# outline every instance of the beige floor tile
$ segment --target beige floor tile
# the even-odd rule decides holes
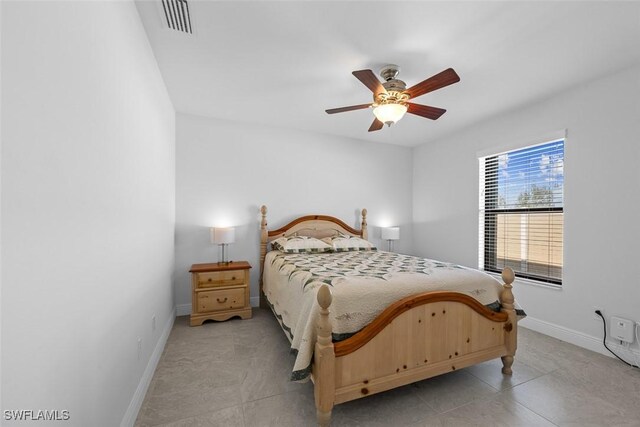
[[[520,363],[517,357],[513,365],[513,375],[505,375],[501,373],[502,363],[500,359],[490,361],[466,368],[464,370],[482,381],[499,390],[504,390],[538,377],[544,375],[544,373],[521,362]]]
[[[243,414],[241,406],[235,406],[233,407],[227,408],[198,416],[192,417],[161,425],[160,427],[244,427]]]
[[[600,355],[554,338],[543,335],[525,328],[519,328],[518,333],[519,337],[518,348],[516,355],[516,359],[521,362],[544,373],[549,373],[559,369],[567,368],[576,363],[587,363],[595,357]]]
[[[378,427],[411,425],[424,418],[437,415],[435,411],[423,402],[416,394],[416,387],[411,385],[410,385],[369,396],[353,401],[344,403],[335,407],[333,411],[333,425],[349,427],[354,426],[365,426]]]
[[[444,412],[471,402],[475,400],[486,398],[496,393],[496,389],[488,385],[465,371],[456,371],[415,383],[416,391],[423,401],[437,412]]]
[[[293,367],[295,358],[286,351],[278,358],[274,358],[267,360],[260,358],[253,358],[250,362],[250,368],[240,387],[243,402],[247,402],[291,391],[298,390],[309,386],[306,384],[301,384],[290,381],[290,377]]]
[[[262,319],[261,323],[250,323],[250,322],[237,328],[234,335],[233,340],[234,347],[236,354],[251,357],[258,357],[267,358],[275,356],[280,357],[283,352],[290,353],[290,343],[274,319]],[[261,319],[251,319],[256,321]]]
[[[316,427],[315,407],[313,393],[313,388],[311,384],[306,384],[307,387],[300,390],[269,397],[243,404],[245,427]]]
[[[510,399],[501,393],[488,399],[479,400],[427,419],[414,427],[428,427],[485,427],[489,426],[496,427],[542,427],[553,426],[555,425],[522,405]]]
[[[194,338],[190,340],[177,342],[168,342],[161,360],[162,364],[185,364],[198,365],[204,362],[217,360],[218,361],[231,361],[236,359],[234,345],[234,340],[233,336],[225,336],[216,338]]]
[[[589,363],[578,363],[564,370],[554,373],[559,377],[569,386],[576,390],[582,390],[594,394],[599,398],[610,404],[623,410],[626,418],[633,418],[637,421],[635,425],[640,425],[640,370],[631,368],[612,358],[595,354]]]
[[[240,386],[243,382],[251,370],[247,362],[239,361],[228,361],[204,361],[198,364],[177,365],[160,365],[156,371],[155,377],[154,394],[159,395],[185,390],[206,390],[220,387],[233,386]]]
[[[225,387],[201,389],[199,388],[185,389],[171,393],[161,394],[154,394],[145,404],[141,411],[139,418],[140,422],[149,425],[153,425],[164,424],[182,419],[200,415],[225,408],[239,405],[241,401],[240,391],[238,386]]]
[[[640,371],[628,367],[616,360],[531,331],[521,327],[513,377],[503,376],[499,359],[355,401],[335,406],[333,427],[348,426],[546,426],[555,424],[563,426],[640,426]],[[187,316],[177,319],[149,388],[136,423],[137,427],[236,426],[315,426],[315,409],[312,383],[299,384],[288,381],[294,360],[289,351],[289,343],[270,310],[254,309],[254,317],[249,320],[236,319],[225,322],[208,322],[198,327],[189,327]]]
[[[504,392],[514,400],[547,419],[558,425],[608,426],[613,425],[633,425],[635,424],[626,424],[635,418],[620,405],[610,402],[612,397],[601,393],[596,389],[583,387],[574,382],[569,374],[561,371],[557,371],[552,374],[543,376],[517,386]]]

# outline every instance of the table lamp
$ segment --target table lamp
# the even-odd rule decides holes
[[[381,229],[381,236],[383,240],[387,240],[388,242],[388,251],[392,252],[393,248],[393,241],[395,240],[399,240],[399,227],[387,227]]]
[[[229,264],[227,249],[228,244],[235,242],[235,227],[214,227],[210,229],[211,237],[211,242],[220,246],[222,250],[222,254],[221,259],[217,264]]]

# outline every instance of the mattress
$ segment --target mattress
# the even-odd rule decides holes
[[[365,251],[313,254],[289,254],[278,251],[270,251],[265,257],[263,290],[269,304],[291,344],[291,350],[297,355],[291,377],[292,381],[305,381],[309,379],[316,336],[315,322],[319,309],[316,299],[317,290],[324,283],[331,287],[333,298],[330,310],[334,342],[346,339],[358,332],[377,317],[385,308],[404,297],[429,291],[443,290],[457,292],[471,296],[482,304],[495,311],[500,311],[499,294],[503,287],[496,278],[480,271],[445,262],[382,251]],[[517,315],[522,318],[525,313],[517,306]]]

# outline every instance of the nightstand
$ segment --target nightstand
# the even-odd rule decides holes
[[[198,326],[208,319],[222,321],[238,315],[243,319],[252,318],[252,312],[250,304],[250,278],[249,273],[251,266],[247,261],[239,261],[226,264],[211,263],[207,264],[194,264],[189,271],[192,275],[192,313],[190,319],[190,326]]]

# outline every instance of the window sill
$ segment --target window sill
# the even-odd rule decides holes
[[[544,282],[526,278],[522,278],[516,277],[515,284],[525,284],[554,290],[558,291],[562,291],[562,285],[560,285]],[[492,272],[484,272],[496,278],[502,282],[501,274]]]

